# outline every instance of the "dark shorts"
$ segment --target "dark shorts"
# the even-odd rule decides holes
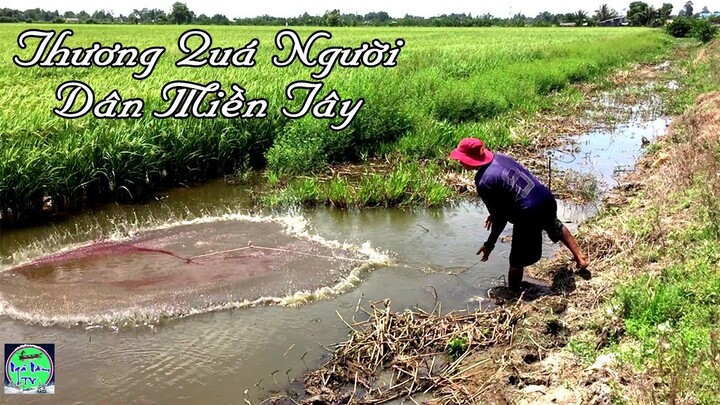
[[[563,224],[557,217],[557,204],[554,199],[538,209],[527,213],[523,218],[519,218],[513,225],[511,249],[509,260],[511,267],[519,268],[531,265],[539,261],[542,256],[542,231],[546,232],[552,242],[556,243],[561,239]]]

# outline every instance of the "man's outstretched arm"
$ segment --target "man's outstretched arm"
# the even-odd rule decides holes
[[[489,215],[485,223],[485,228],[491,231],[487,239],[476,254],[484,253],[482,260],[485,261],[494,248],[498,238],[506,226],[507,222],[504,212],[497,198],[497,193],[489,192],[482,188],[479,188],[478,192],[479,196],[487,208]]]
[[[494,249],[497,241],[500,235],[505,228],[507,224],[507,220],[503,219],[495,219],[491,214],[488,220],[490,223],[491,232],[487,239],[484,243],[484,245],[490,252]]]
[[[481,262],[487,261],[490,254],[494,248],[497,240],[500,234],[506,226],[507,222],[505,219],[499,220],[494,220],[491,215],[487,217],[486,224],[486,229],[492,229],[490,234],[487,240],[483,244],[480,249],[476,252],[476,256],[482,254]]]

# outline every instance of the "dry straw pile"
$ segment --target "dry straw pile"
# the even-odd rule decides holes
[[[307,377],[306,389],[313,396],[305,403],[329,403],[378,404],[397,398],[431,391],[440,403],[473,403],[488,387],[475,387],[474,392],[469,391],[467,381],[485,370],[481,366],[491,360],[487,359],[468,363],[468,356],[479,349],[497,346],[504,346],[512,342],[516,325],[526,315],[527,307],[516,305],[485,312],[474,312],[456,311],[441,316],[439,305],[432,312],[418,311],[391,312],[389,299],[372,305],[372,313],[361,310],[370,318],[362,322],[346,323],[352,330],[348,340],[340,344],[327,364]],[[448,343],[455,340],[463,341],[465,350],[453,360],[448,354]]]

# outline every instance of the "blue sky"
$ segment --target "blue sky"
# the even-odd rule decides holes
[[[502,17],[507,17],[511,8],[513,14],[520,12],[532,17],[545,10],[555,13],[563,13],[583,10],[591,14],[604,2],[621,13],[628,7],[631,1],[595,0],[553,1],[521,0],[504,0],[488,1],[474,0],[410,1],[366,0],[359,1],[297,0],[225,1],[197,0],[185,0],[187,6],[197,14],[224,14],[231,19],[237,17],[249,17],[266,14],[282,17],[294,17],[306,12],[313,15],[322,14],[327,10],[338,9],[345,13],[356,13],[363,14],[373,11],[386,11],[393,17],[401,17],[407,13],[427,17],[452,13],[470,13],[477,15],[488,13]],[[0,6],[23,10],[31,8],[40,8],[48,10],[75,11],[84,10],[91,13],[96,10],[112,11],[116,15],[121,14],[128,15],[133,9],[156,8],[169,11],[174,0],[127,0],[119,1],[73,0],[62,1],[52,0],[2,0]],[[694,2],[695,11],[700,11],[705,4],[711,9],[720,9],[720,4],[716,1]],[[673,14],[677,14],[686,1],[666,1],[674,5]],[[664,1],[647,1],[648,4],[659,7]]]

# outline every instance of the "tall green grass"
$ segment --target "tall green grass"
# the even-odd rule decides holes
[[[316,206],[320,205],[343,209],[345,208],[407,206],[421,205],[428,207],[438,207],[454,200],[457,194],[441,180],[442,168],[436,165],[421,166],[417,162],[399,165],[389,172],[379,173],[360,172],[351,178],[345,177],[334,177],[328,180],[321,180],[310,177],[294,178],[284,189],[277,189],[263,196],[262,201],[265,206],[272,208],[285,208],[298,205],[307,206]]]
[[[668,46],[661,31],[644,29],[515,29],[351,28],[333,29],[333,40],[317,44],[314,53],[329,45],[356,46],[375,38],[390,42],[402,37],[406,42],[395,68],[337,68],[326,80],[322,95],[336,89],[342,98],[366,101],[352,125],[340,133],[328,130],[329,121],[307,118],[292,121],[280,115],[280,107],[295,105],[285,100],[285,87],[297,80],[309,80],[312,70],[297,63],[287,68],[274,68],[270,62],[273,55],[286,55],[273,47],[277,27],[207,27],[217,47],[242,46],[255,36],[261,41],[254,68],[177,68],[174,64],[182,56],[175,43],[186,27],[162,26],[51,26],[55,29],[71,27],[76,33],[66,41],[66,46],[90,46],[94,40],[108,46],[116,42],[140,48],[162,45],[168,49],[150,78],[140,81],[130,78],[135,69],[99,68],[20,68],[12,64],[13,54],[27,58],[34,49],[19,50],[15,38],[32,24],[11,24],[0,27],[0,105],[0,208],[4,223],[29,221],[42,212],[44,196],[50,196],[56,211],[81,206],[93,201],[141,201],[158,188],[185,182],[198,182],[216,176],[265,166],[276,178],[313,173],[332,163],[363,160],[375,156],[392,156],[407,160],[440,158],[464,136],[482,136],[490,147],[503,148],[518,140],[511,137],[508,127],[513,116],[548,107],[547,95],[574,82],[591,79],[625,63],[646,60],[659,54]],[[246,98],[267,98],[271,106],[268,118],[251,120],[152,119],[150,112],[166,108],[159,95],[163,85],[175,79],[204,83],[218,79],[226,89],[234,82],[246,89]],[[51,110],[59,105],[53,94],[60,83],[80,79],[92,87],[99,99],[116,88],[124,98],[144,98],[146,117],[138,120],[60,119]],[[297,29],[303,39],[312,32],[312,27]]]
[[[624,352],[621,357],[630,363],[657,376],[663,382],[662,389],[655,394],[660,401],[674,404],[681,398],[692,398],[699,404],[716,404],[720,399],[720,345],[720,274],[718,270],[720,263],[720,233],[715,222],[707,221],[707,217],[718,216],[720,206],[716,203],[707,206],[697,207],[700,217],[693,217],[695,224],[676,230],[669,236],[668,245],[663,249],[656,247],[656,255],[649,254],[650,261],[666,256],[669,262],[657,276],[641,275],[622,284],[616,291],[612,301],[624,323],[625,334],[633,339],[636,344],[636,350]],[[701,190],[688,190],[693,193]]]

